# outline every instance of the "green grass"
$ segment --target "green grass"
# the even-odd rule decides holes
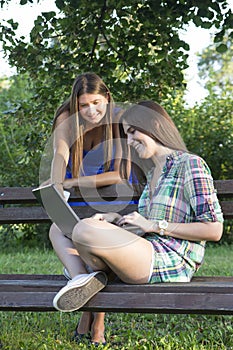
[[[218,245],[213,244],[209,245],[207,243],[207,246],[204,263],[196,275],[215,276],[219,275],[228,276],[233,276],[233,245]]]
[[[177,350],[206,350],[233,349],[233,316],[177,315],[134,314],[106,314],[106,334],[108,345],[103,349],[120,349]],[[91,349],[89,345],[84,343],[78,345],[70,341],[74,329],[80,315],[80,312],[68,313],[51,312],[46,313],[20,312],[0,312],[0,349],[9,350],[48,350]],[[52,250],[22,249],[17,248],[1,254],[0,259],[0,273],[61,273],[62,267]],[[207,249],[205,263],[197,275],[233,275],[232,246],[209,246]]]

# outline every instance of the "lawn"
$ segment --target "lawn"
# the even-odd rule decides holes
[[[206,349],[210,350],[233,349],[233,316],[176,315],[136,314],[106,314],[106,337],[109,345],[98,348],[111,349],[136,349],[197,350]],[[68,313],[50,312],[45,313],[21,312],[0,312],[0,349],[9,350],[48,350],[91,349],[89,345],[84,343],[78,345],[70,341],[74,329],[80,314],[79,312]],[[17,249],[0,254],[0,273],[61,273],[62,267],[52,250],[41,250]],[[232,246],[209,245],[207,249],[205,263],[198,273],[200,275],[233,275],[233,261]]]

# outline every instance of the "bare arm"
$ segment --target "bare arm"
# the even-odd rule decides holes
[[[76,178],[66,179],[63,184],[64,188],[68,189],[72,187],[89,187],[96,188],[104,186],[112,185],[113,184],[120,183],[121,179],[118,171],[113,171],[109,172],[106,172],[101,174],[88,176],[82,176],[78,178]]]
[[[168,223],[168,226],[166,230],[165,235],[180,239],[192,241],[219,241],[222,235],[223,229],[223,224],[220,222],[195,222],[191,223]],[[118,224],[122,225],[128,223],[136,225],[146,232],[160,232],[158,225],[155,221],[149,220],[145,218],[137,212],[135,212],[125,215],[119,220]]]
[[[166,232],[169,236],[176,238],[184,239],[192,241],[199,241],[203,240],[208,241],[219,241],[221,238],[223,230],[223,224],[219,222],[198,222],[194,223],[178,223],[180,224],[173,223],[169,223]]]
[[[68,116],[68,112],[63,112],[57,120],[56,127],[54,131],[54,143],[53,145],[54,149],[54,153],[52,162],[51,167],[51,182],[57,184],[63,183],[65,177],[66,167],[68,163],[69,157],[70,141]]]

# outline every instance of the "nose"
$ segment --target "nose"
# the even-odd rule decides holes
[[[96,109],[96,106],[94,105],[90,105],[88,108],[88,113],[90,114],[95,113]]]

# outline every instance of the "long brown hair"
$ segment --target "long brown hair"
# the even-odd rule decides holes
[[[145,183],[145,174],[152,165],[151,160],[139,159],[136,151],[127,145],[127,137],[124,132],[122,122],[124,121],[135,129],[147,135],[165,147],[175,150],[188,152],[186,146],[177,128],[171,118],[162,106],[155,102],[149,100],[147,101],[142,101],[125,111],[121,117],[120,122],[120,132],[123,156],[120,167],[120,173],[123,178],[128,178],[129,159],[137,161],[132,164],[132,166],[137,174],[138,179],[143,183]]]
[[[108,99],[106,113],[103,119],[103,131],[104,153],[104,170],[108,172],[111,162],[113,145],[112,142],[113,137],[112,124],[112,120],[113,100],[110,91],[101,78],[93,72],[88,72],[79,75],[75,80],[72,87],[71,95],[56,111],[53,123],[53,131],[55,128],[57,119],[63,112],[67,111],[69,114],[69,118],[72,117],[72,135],[71,137],[73,141],[71,146],[72,164],[72,177],[77,177],[82,168],[83,152],[83,144],[84,128],[85,122],[80,115],[79,110],[79,97],[85,93],[92,94],[99,94]]]

